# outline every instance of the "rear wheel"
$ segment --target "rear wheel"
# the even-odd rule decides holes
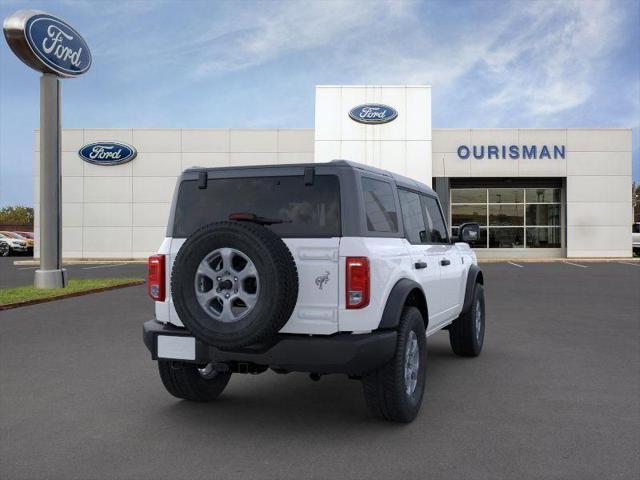
[[[159,360],[158,365],[160,376],[163,384],[168,392],[176,397],[192,401],[204,402],[216,399],[224,390],[230,378],[231,374],[218,372],[214,369],[212,364],[201,366],[188,363],[163,360]]]
[[[10,253],[10,248],[8,244],[4,242],[0,242],[0,256],[3,257],[7,257]]]
[[[427,350],[424,322],[420,311],[414,307],[405,307],[402,312],[398,330],[398,337],[395,355],[388,363],[379,369],[364,375],[362,380],[365,400],[369,409],[374,415],[393,421],[408,423],[412,421],[418,413],[422,403],[425,385]]]
[[[485,309],[484,288],[480,283],[475,285],[471,306],[468,311],[459,316],[450,326],[449,331],[450,344],[455,354],[462,356],[475,357],[481,353],[483,345],[485,329]]]

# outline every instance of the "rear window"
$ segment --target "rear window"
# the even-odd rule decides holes
[[[198,180],[188,180],[181,182],[174,217],[173,237],[186,237],[200,227],[215,221],[228,220],[231,213],[249,213],[272,219],[280,219],[286,222],[266,226],[281,237],[333,237],[341,235],[339,184],[338,176],[332,175],[316,175],[312,185],[305,185],[303,176],[283,176],[246,178],[209,179],[207,189],[198,189]]]
[[[362,183],[366,218],[368,230],[372,232],[394,233],[398,231],[398,222],[394,197],[392,188],[390,184],[386,182],[367,178],[362,178]]]

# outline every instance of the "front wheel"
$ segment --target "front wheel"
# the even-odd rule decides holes
[[[418,309],[414,307],[405,307],[402,312],[398,330],[397,344],[394,356],[388,363],[379,369],[364,375],[362,380],[365,400],[370,411],[375,415],[392,421],[408,423],[412,421],[417,415],[421,406],[424,392],[426,371],[427,347],[423,317]]]
[[[483,285],[477,283],[475,286],[471,305],[467,312],[462,314],[450,325],[449,332],[450,344],[454,353],[460,356],[474,357],[480,354],[483,346],[485,331],[485,302]]]
[[[192,401],[205,402],[214,400],[223,392],[230,378],[231,373],[223,373],[215,371],[212,364],[203,366],[182,362],[159,360],[158,365],[160,376],[163,384],[168,392],[176,397]]]

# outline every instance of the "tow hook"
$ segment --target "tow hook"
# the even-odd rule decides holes
[[[311,380],[316,382],[320,380],[321,376],[319,373],[314,373],[316,372],[309,374],[309,377]]]

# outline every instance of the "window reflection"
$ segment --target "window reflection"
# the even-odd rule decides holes
[[[477,223],[483,226],[487,226],[487,206],[486,205],[452,205],[451,210],[452,219],[451,221],[452,225],[457,226],[461,225],[461,224],[470,222]]]
[[[471,246],[477,248],[560,248],[562,243],[562,217],[561,188],[464,188],[466,189],[451,189],[451,216],[452,234],[457,235],[458,228],[462,223],[473,222],[481,225],[481,238]]]
[[[526,234],[526,242],[528,248],[561,248],[561,228],[557,227],[532,227],[527,229]]]
[[[522,248],[524,245],[524,228],[489,228],[489,248]]]
[[[489,226],[524,226],[524,205],[503,205],[497,204],[489,206]]]

